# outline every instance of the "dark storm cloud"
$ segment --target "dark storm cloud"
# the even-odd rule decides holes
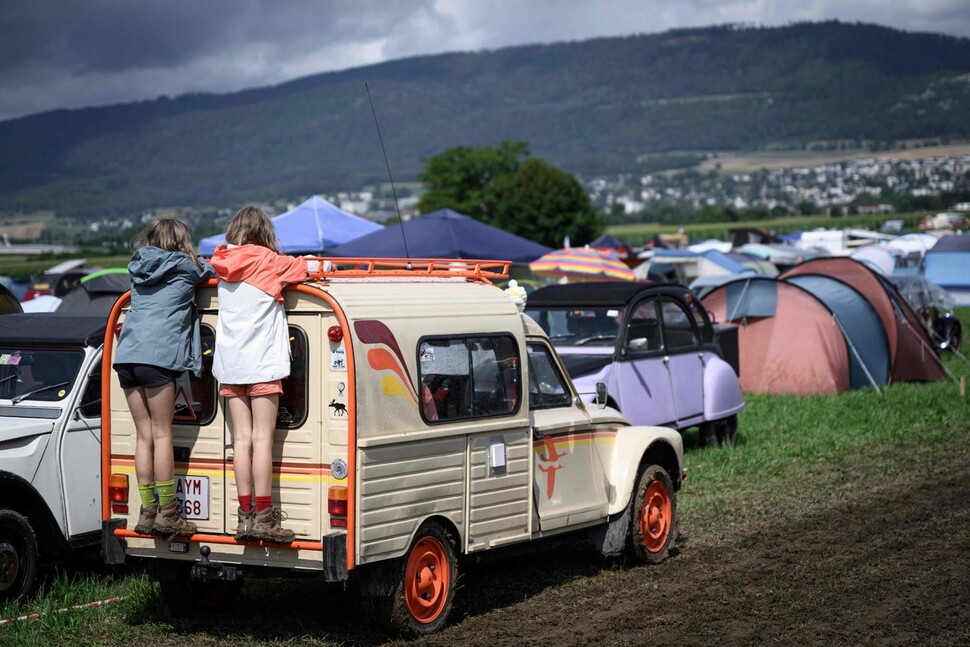
[[[322,0],[4,0],[0,12],[0,120],[49,109],[131,101],[196,91],[222,92],[278,83],[307,74],[358,66],[411,55],[661,31],[672,28],[736,22],[775,25],[801,20],[834,19],[879,23],[903,29],[940,32],[963,36],[970,34],[970,2],[963,0],[804,0],[796,3],[779,0],[597,0],[356,0],[352,2]]]

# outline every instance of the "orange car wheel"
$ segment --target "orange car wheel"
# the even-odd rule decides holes
[[[668,473],[659,465],[650,465],[643,469],[639,475],[634,493],[632,513],[627,542],[627,554],[631,561],[638,564],[647,563],[658,563],[667,557],[672,543],[677,536],[676,525],[676,504],[672,482]]]

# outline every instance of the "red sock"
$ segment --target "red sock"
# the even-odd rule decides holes
[[[239,495],[238,497],[240,509],[246,512],[250,511],[252,508],[252,495]]]
[[[272,496],[255,496],[255,506],[256,512],[260,512],[270,507],[272,502]]]

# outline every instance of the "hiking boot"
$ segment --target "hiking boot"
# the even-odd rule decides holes
[[[238,523],[234,538],[238,541],[244,541],[253,539],[252,533],[255,520],[255,513],[254,509],[250,509],[247,513],[240,508],[237,509]]]
[[[287,543],[292,542],[295,538],[295,534],[292,530],[284,529],[279,525],[286,517],[280,508],[274,507],[270,507],[255,513],[254,523],[250,535],[252,539],[268,542],[279,543]]]
[[[187,536],[194,534],[197,529],[195,524],[187,521],[180,516],[178,512],[177,501],[173,501],[159,508],[158,515],[155,520],[153,528],[153,532],[160,535],[170,537],[178,535]]]
[[[134,532],[144,535],[149,535],[153,533],[153,527],[159,508],[157,502],[154,502],[147,507],[140,507],[140,513],[138,521],[134,528]]]

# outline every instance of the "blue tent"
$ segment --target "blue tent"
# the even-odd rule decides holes
[[[440,258],[506,260],[517,262],[530,262],[553,250],[545,246],[483,223],[477,220],[448,209],[443,209],[408,221],[400,225],[393,225],[354,240],[327,251],[327,256],[366,258]]]
[[[970,235],[948,235],[940,238],[934,246],[926,252],[924,259],[924,274],[925,278],[950,292],[957,306],[970,306]]]
[[[272,219],[281,252],[289,254],[314,254],[321,255],[329,252],[330,248],[350,241],[383,228],[380,225],[340,209],[318,196],[314,196],[292,209]],[[199,253],[203,256],[211,256],[217,246],[226,242],[225,234],[203,238],[199,244]]]

